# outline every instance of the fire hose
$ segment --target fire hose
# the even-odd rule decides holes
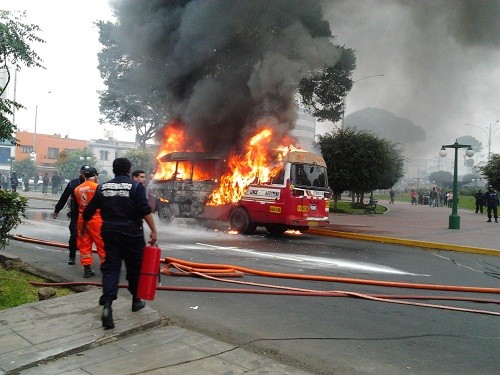
[[[492,288],[450,285],[426,284],[340,277],[296,274],[269,272],[231,265],[198,263],[186,261],[174,258],[167,257],[159,261],[165,265],[161,270],[161,274],[171,276],[195,276],[216,281],[275,289],[271,290],[244,288],[212,288],[198,287],[156,286],[156,290],[229,293],[306,296],[339,297],[348,297],[361,298],[375,301],[467,312],[477,313],[500,316],[500,312],[462,308],[451,306],[405,301],[402,300],[448,300],[500,304],[500,300],[452,296],[404,295],[369,294],[338,290],[318,290],[298,288],[224,279],[220,277],[242,277],[246,274],[266,277],[355,284],[402,288],[463,292],[500,294],[500,288]],[[12,235],[11,238],[15,240],[65,248],[69,246],[58,242],[47,241],[19,235]],[[83,285],[103,286],[101,283],[89,282],[41,283],[32,282],[33,285],[44,286],[60,286],[67,287]],[[128,286],[120,284],[120,289]],[[169,271],[172,267],[177,271]]]

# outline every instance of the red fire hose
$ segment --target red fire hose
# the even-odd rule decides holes
[[[402,299],[450,300],[500,304],[500,300],[485,299],[451,296],[386,295],[382,294],[368,294],[346,291],[329,291],[305,289],[221,279],[218,277],[241,277],[245,274],[250,274],[268,277],[358,284],[391,287],[477,293],[485,293],[500,294],[500,288],[473,287],[449,285],[409,283],[366,279],[346,278],[326,276],[278,273],[256,270],[232,265],[196,263],[168,257],[160,261],[166,265],[161,271],[162,274],[172,276],[187,275],[201,277],[219,281],[277,289],[281,290],[269,290],[240,288],[236,289],[216,288],[157,286],[156,290],[231,293],[244,293],[278,295],[337,297],[349,297],[362,298],[377,301],[444,309],[466,312],[472,312],[500,316],[499,312],[483,310],[478,310],[406,301]],[[11,239],[45,245],[67,248],[67,245],[56,242],[41,240],[20,235],[12,235]],[[69,282],[67,283],[32,283],[33,285],[56,286],[65,286],[90,285],[101,286],[101,283],[89,282]],[[170,267],[175,268],[177,272],[169,271]],[[119,285],[123,288],[127,285]]]

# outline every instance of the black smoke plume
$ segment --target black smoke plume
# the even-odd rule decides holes
[[[168,89],[169,97],[165,98],[171,105],[173,117],[185,123],[190,134],[197,136],[204,142],[207,151],[219,151],[237,147],[261,123],[272,125],[278,137],[288,133],[293,128],[296,117],[294,102],[298,80],[312,71],[336,63],[339,54],[333,46],[329,23],[325,21],[319,1],[285,0],[216,0],[170,1],[150,0],[146,1],[122,0],[112,2],[119,25],[121,43],[125,43],[134,59],[142,59],[141,68],[146,81],[153,78]]]

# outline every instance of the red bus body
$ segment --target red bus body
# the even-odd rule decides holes
[[[269,181],[261,183],[257,181],[248,186],[244,195],[238,202],[216,206],[208,206],[204,204],[209,194],[215,187],[215,180],[209,179],[197,181],[192,174],[181,180],[172,179],[153,182],[153,191],[157,200],[157,209],[161,220],[169,222],[173,217],[190,217],[205,219],[229,221],[231,229],[243,234],[252,234],[258,226],[263,226],[272,234],[280,234],[289,229],[304,231],[311,227],[323,227],[328,225],[331,191],[328,186],[325,161],[321,156],[305,151],[294,150],[288,153],[281,162],[282,166],[279,173]],[[169,160],[173,160],[177,163],[184,163],[187,159],[191,164],[191,171],[196,169],[197,163],[201,160],[207,166],[207,156],[188,153],[176,153],[168,156]],[[217,165],[215,159],[211,160]]]

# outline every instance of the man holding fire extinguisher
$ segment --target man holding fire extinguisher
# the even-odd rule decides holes
[[[143,249],[145,245],[142,220],[146,221],[151,231],[149,244],[154,245],[157,240],[157,232],[153,217],[147,199],[144,185],[135,181],[129,177],[131,169],[131,162],[125,158],[118,158],[113,161],[113,171],[115,178],[98,186],[96,193],[84,211],[83,216],[84,221],[82,231],[86,231],[87,223],[99,208],[103,222],[101,234],[105,247],[106,256],[101,268],[103,287],[103,293],[99,300],[99,304],[104,306],[101,317],[103,328],[108,329],[114,328],[112,313],[112,302],[117,298],[120,278],[120,273],[122,261],[126,264],[126,278],[128,282],[128,289],[132,296],[132,311],[136,312],[145,307],[145,302],[137,297],[138,282]]]

